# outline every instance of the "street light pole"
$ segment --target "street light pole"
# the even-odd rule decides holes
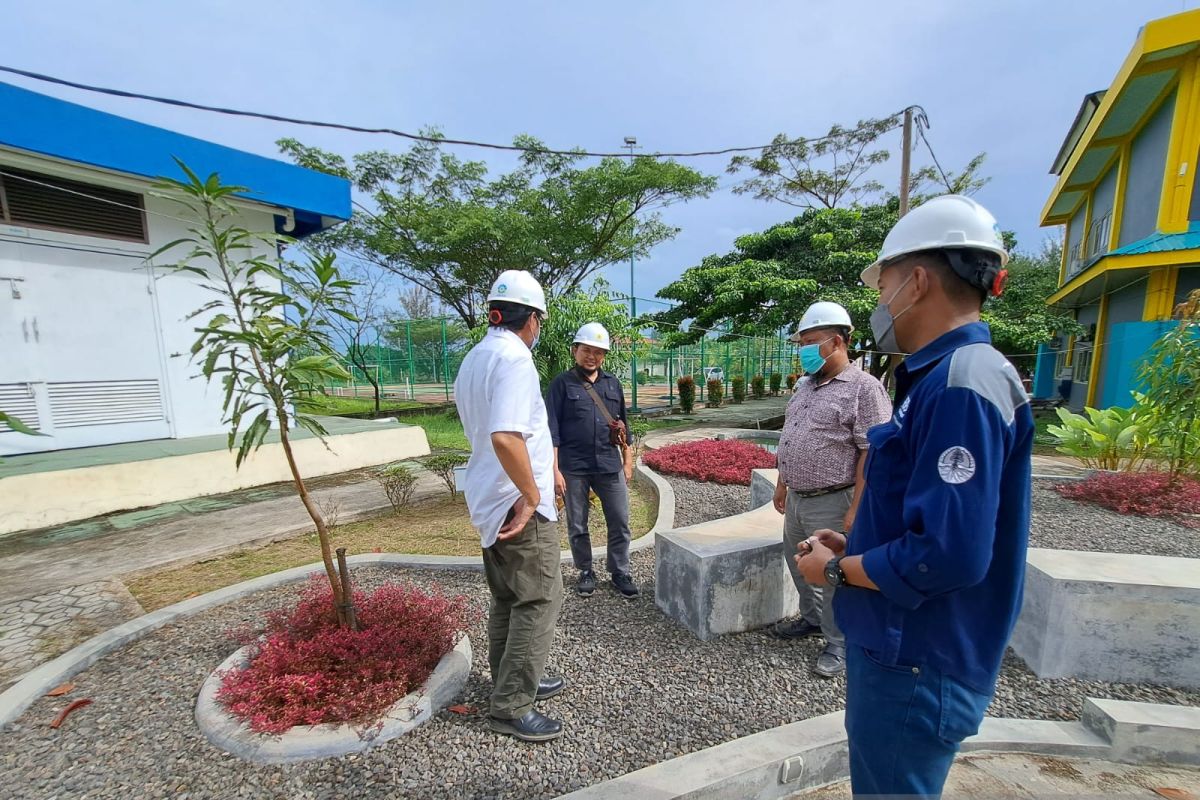
[[[638,380],[636,349],[640,336],[635,328],[634,333],[635,340],[632,344],[631,359],[631,405],[628,411],[634,413],[640,412],[637,396],[638,392]],[[630,306],[631,322],[637,318],[634,273],[635,260],[634,251],[631,244],[630,261]],[[638,147],[636,137],[625,136],[623,145],[629,149],[630,164],[632,169],[634,162],[634,150]]]

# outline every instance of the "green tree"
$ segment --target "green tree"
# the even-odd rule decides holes
[[[282,151],[301,165],[346,177],[374,200],[375,211],[356,211],[352,221],[323,236],[324,246],[342,248],[433,293],[471,329],[481,324],[486,294],[495,277],[505,269],[525,269],[534,274],[551,295],[569,294],[603,267],[635,257],[644,259],[653,247],[676,236],[679,230],[663,223],[658,212],[664,205],[708,196],[716,188],[716,179],[674,162],[642,157],[628,161],[611,157],[583,167],[584,156],[548,154],[538,140],[522,135],[513,142],[526,149],[516,170],[489,181],[486,164],[443,153],[437,142],[421,142],[402,155],[376,151],[356,155],[351,164],[340,156],[287,139],[279,141]]]
[[[1037,346],[1060,334],[1077,334],[1083,331],[1068,312],[1047,306],[1045,301],[1057,290],[1062,247],[1061,240],[1046,241],[1040,253],[1031,254],[1015,249],[1015,243],[1010,244],[1013,254],[1008,265],[1009,275],[1005,291],[1001,297],[988,299],[981,316],[991,329],[994,346],[1021,367],[1032,369],[1036,359]]]
[[[774,138],[771,145],[756,156],[735,156],[726,170],[733,174],[746,171],[753,173],[733,190],[739,194],[751,194],[758,199],[777,201],[801,207],[840,208],[881,192],[884,188],[878,181],[865,179],[870,169],[889,160],[889,150],[875,146],[882,135],[900,126],[900,114],[884,118],[861,120],[853,129],[834,124],[826,136],[812,140],[791,138],[781,133]]]
[[[1149,413],[1153,431],[1166,450],[1168,471],[1175,475],[1184,472],[1200,472],[1200,289],[1191,292],[1186,301],[1177,307],[1176,316],[1179,321],[1154,344],[1147,359],[1140,370],[1139,377],[1144,389],[1136,408]]]
[[[781,328],[794,326],[806,307],[817,300],[832,300],[846,307],[854,321],[857,338],[869,337],[869,316],[878,301],[878,293],[860,284],[859,272],[874,261],[886,234],[897,220],[898,200],[887,203],[848,209],[808,209],[791,221],[736,239],[734,252],[705,258],[700,265],[687,269],[680,278],[662,289],[657,295],[679,304],[650,318],[664,331],[667,345],[689,344],[698,341],[705,331],[728,325],[725,335],[772,336]],[[690,319],[687,331],[679,328]]]
[[[187,317],[201,320],[190,354],[207,380],[219,379],[224,391],[223,407],[230,451],[236,447],[236,466],[261,446],[272,427],[276,427],[297,494],[317,529],[323,563],[333,592],[336,612],[341,623],[353,627],[353,610],[343,590],[333,559],[328,528],[319,506],[309,494],[291,446],[291,434],[297,425],[322,438],[327,433],[316,418],[291,411],[306,395],[311,385],[349,377],[338,361],[326,320],[328,311],[349,320],[353,315],[345,308],[353,283],[341,279],[331,254],[286,268],[275,254],[286,239],[273,234],[257,233],[238,226],[231,196],[250,191],[244,187],[221,184],[216,173],[203,180],[180,162],[186,181],[164,179],[159,185],[166,197],[184,208],[189,218],[198,220],[183,238],[164,245],[149,258],[178,253],[176,262],[164,265],[171,270],[197,275],[212,299]]]

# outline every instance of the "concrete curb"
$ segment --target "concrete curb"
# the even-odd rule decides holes
[[[258,734],[226,712],[216,699],[222,675],[227,670],[245,665],[250,647],[244,647],[234,653],[215,670],[204,683],[197,699],[195,717],[200,730],[215,747],[250,762],[274,764],[296,762],[362,752],[407,733],[430,719],[454,700],[465,686],[471,669],[472,649],[468,638],[464,635],[457,645],[441,659],[432,673],[420,688],[397,701],[376,725],[372,725],[364,732],[349,724],[327,724],[296,727],[281,735]]]
[[[843,712],[836,712],[757,733],[648,767],[562,796],[558,800],[609,800],[616,797],[633,797],[643,800],[730,798],[781,799],[849,778],[849,764]],[[1191,767],[1200,764],[1200,709],[1118,701],[1088,700],[1081,722],[985,718],[979,733],[963,742],[962,753],[1025,753],[1037,755],[1093,758],[1132,764],[1166,764]]]
[[[317,562],[249,580],[171,605],[132,620],[95,636],[58,657],[35,668],[0,695],[0,727],[10,724],[46,692],[86,669],[105,655],[166,625],[253,593],[306,579],[311,574],[323,572],[323,563]],[[465,557],[397,554],[361,554],[346,559],[351,566],[387,566],[415,568],[483,571],[482,556]],[[631,552],[653,546],[658,531],[670,530],[674,525],[675,497],[669,483],[640,463],[637,467],[637,477],[651,485],[658,495],[659,508],[657,520],[651,531],[631,543]],[[570,563],[570,551],[562,551],[561,560]],[[605,548],[592,550],[597,557],[604,557]]]

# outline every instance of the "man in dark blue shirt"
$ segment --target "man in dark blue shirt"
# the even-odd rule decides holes
[[[564,498],[573,561],[580,573],[575,592],[586,597],[595,592],[596,579],[592,566],[592,549],[588,526],[591,493],[599,498],[607,526],[607,567],[614,587],[626,598],[638,597],[639,592],[630,574],[629,559],[630,540],[628,484],[632,477],[633,462],[630,449],[617,442],[628,442],[628,426],[622,387],[615,377],[601,369],[611,344],[607,330],[597,322],[582,325],[571,348],[576,367],[555,377],[550,383],[546,403],[555,455],[555,491]]]
[[[862,273],[863,282],[880,290],[881,302],[870,320],[878,351],[911,354],[897,370],[893,419],[870,430],[865,493],[849,537],[826,529],[799,546],[798,566],[809,582],[838,586],[834,611],[848,643],[846,720],[854,794],[938,797],[961,741],[976,732],[994,692],[1002,657],[1021,605],[1030,512],[1030,484],[1033,419],[1016,368],[991,346],[989,329],[979,318],[985,296],[1002,292],[1007,256],[994,217],[968,197],[950,195],[932,199],[900,220],[887,237],[878,261]]]

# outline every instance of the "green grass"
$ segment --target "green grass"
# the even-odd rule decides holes
[[[346,547],[350,555],[379,551],[393,553],[476,556],[480,553],[479,537],[470,524],[468,511],[461,496],[452,499],[442,493],[404,509],[402,513],[385,513],[373,518],[335,527],[331,534],[334,547]],[[146,611],[151,611],[196,595],[274,572],[319,561],[320,551],[315,531],[260,547],[239,551],[200,562],[168,569],[129,580],[128,585],[130,591]],[[658,514],[654,495],[636,484],[630,493],[630,526],[634,539],[643,536],[653,525]],[[606,527],[602,511],[597,504],[589,513],[589,531],[594,547],[606,543]],[[560,548],[569,549],[566,521],[559,522]]]
[[[431,450],[445,449],[466,451],[470,449],[461,422],[454,415],[447,413],[429,413],[406,417],[401,421],[405,424],[417,425],[424,428]]]
[[[330,396],[318,394],[314,394],[298,405],[298,410],[304,413],[335,416],[339,415],[375,412],[373,398],[357,398]],[[382,411],[404,410],[421,407],[421,403],[407,401],[383,400],[380,405]]]
[[[1063,455],[1056,450],[1054,437],[1049,434],[1047,428],[1051,425],[1059,424],[1059,419],[1055,410],[1051,409],[1045,409],[1035,412],[1034,417],[1035,428],[1033,452],[1037,455]]]

